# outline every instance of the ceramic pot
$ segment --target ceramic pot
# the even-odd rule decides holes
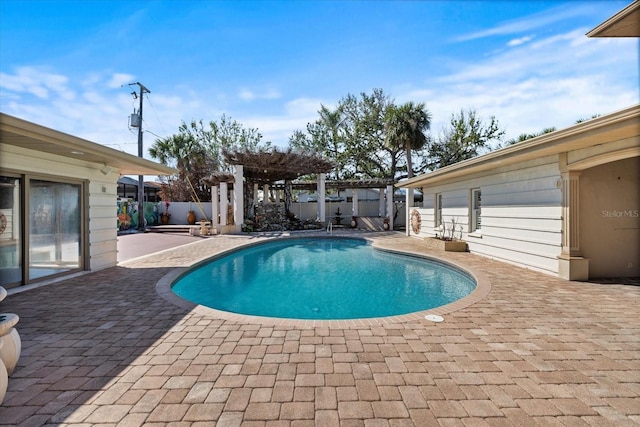
[[[187,221],[189,225],[194,225],[196,222],[196,215],[194,211],[190,210],[187,215]]]

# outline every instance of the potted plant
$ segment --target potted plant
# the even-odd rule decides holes
[[[161,214],[161,223],[164,224],[168,224],[171,216],[169,212],[170,201],[165,201],[165,212]]]
[[[189,225],[194,225],[196,222],[196,215],[194,211],[193,210],[189,210],[187,216],[187,221]]]
[[[450,252],[468,252],[468,246],[466,242],[462,240],[462,226],[457,226],[455,218],[452,218],[450,227],[446,227],[442,223],[436,231],[436,236],[433,238],[426,239],[428,246]],[[459,233],[459,238],[454,237],[457,230]]]

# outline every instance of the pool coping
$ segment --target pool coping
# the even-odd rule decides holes
[[[267,236],[257,241],[248,241],[241,245],[204,256],[200,259],[195,259],[190,265],[174,269],[162,277],[156,284],[156,291],[159,296],[171,304],[196,313],[205,317],[209,317],[247,324],[257,324],[267,326],[278,326],[302,328],[316,328],[320,327],[337,328],[355,328],[416,321],[427,321],[424,316],[431,315],[444,316],[468,307],[484,299],[491,290],[491,282],[487,276],[480,271],[462,263],[441,257],[436,254],[417,251],[410,248],[395,248],[385,247],[383,241],[377,240],[375,236],[365,236],[341,235],[332,237],[350,238],[366,240],[372,244],[373,248],[381,251],[417,257],[442,263],[462,271],[472,277],[476,283],[476,287],[469,295],[448,304],[434,308],[406,314],[382,317],[355,319],[321,320],[311,320],[288,318],[278,318],[234,313],[215,309],[188,301],[174,293],[171,288],[172,284],[184,273],[198,265],[208,261],[213,258],[222,256],[252,246],[275,240],[300,238],[300,236]],[[318,235],[312,237],[325,238],[328,236]]]

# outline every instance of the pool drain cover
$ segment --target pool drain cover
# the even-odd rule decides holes
[[[425,315],[425,319],[434,322],[438,323],[444,321],[444,318],[440,316],[431,314],[427,314],[429,315]]]

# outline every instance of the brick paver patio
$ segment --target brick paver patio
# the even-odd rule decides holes
[[[443,314],[445,322],[435,324],[421,317],[358,325],[276,323],[224,319],[202,309],[189,309],[170,303],[158,294],[155,286],[166,275],[214,253],[258,239],[235,236],[218,236],[44,287],[8,296],[0,305],[0,311],[19,313],[23,350],[0,413],[0,425],[217,426],[491,426],[514,425],[623,426],[640,424],[640,286],[569,282],[467,253],[436,255],[482,273],[490,283],[490,293],[473,304]],[[381,246],[427,252],[418,240],[393,234],[369,235]]]

